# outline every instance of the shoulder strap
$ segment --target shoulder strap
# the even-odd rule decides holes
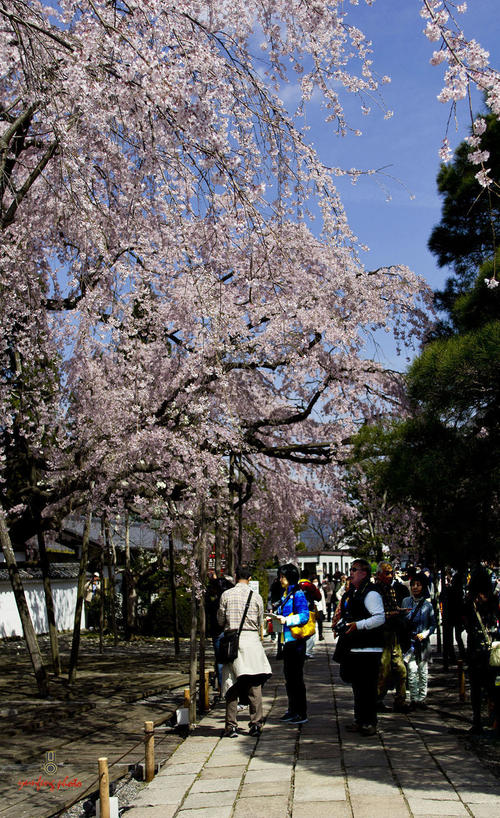
[[[425,599],[421,599],[417,605],[414,609],[408,621],[410,623],[412,623],[416,615],[420,609],[423,605]]]
[[[487,644],[491,647],[492,641],[483,623],[482,619],[478,610],[477,609],[475,602],[473,604],[474,609],[484,636]]]
[[[238,631],[238,635],[240,634],[244,623],[251,599],[254,590],[250,590],[242,617]]]
[[[287,601],[292,597],[294,598],[295,590],[295,589],[289,593],[284,599],[279,601],[278,609],[282,609],[280,610],[283,611],[283,608]]]

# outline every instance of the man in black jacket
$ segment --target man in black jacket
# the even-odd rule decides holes
[[[377,688],[380,659],[384,644],[383,628],[385,620],[383,601],[371,580],[371,567],[369,562],[363,559],[355,559],[350,568],[350,586],[342,601],[342,607],[347,627],[345,637],[350,648],[348,656],[349,673],[354,699],[354,723],[345,728],[367,736],[376,734],[377,720]]]

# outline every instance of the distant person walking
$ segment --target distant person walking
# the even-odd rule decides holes
[[[334,587],[331,575],[328,575],[326,579],[324,579],[322,585],[325,596],[326,606],[326,618],[329,623],[331,621],[332,611],[332,602],[334,595]]]
[[[324,641],[323,630],[323,623],[326,617],[327,609],[326,600],[323,588],[319,583],[319,579],[316,575],[313,579],[313,584],[319,591],[321,596],[320,600],[315,600],[315,601],[318,641]]]
[[[86,583],[84,588],[85,596],[86,627],[89,629],[93,629],[99,625],[99,606],[101,590],[101,582],[99,573],[95,572],[91,578]]]

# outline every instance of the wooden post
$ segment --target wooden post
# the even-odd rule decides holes
[[[464,665],[463,660],[458,660],[457,665],[458,676],[459,692],[459,702],[466,702],[465,687],[465,682]]]
[[[100,818],[110,818],[109,780],[108,763],[108,759],[105,757],[98,758],[99,780]]]
[[[210,706],[209,692],[210,680],[210,671],[206,670],[204,676],[205,676],[204,685],[204,707],[205,711],[208,711]]]
[[[145,737],[145,781],[148,782],[152,781],[154,777],[155,762],[154,755],[154,721],[146,721],[144,725]]]

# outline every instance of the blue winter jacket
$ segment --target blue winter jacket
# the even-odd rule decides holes
[[[286,621],[283,627],[284,631],[284,641],[287,642],[295,641],[290,629],[293,626],[300,626],[305,624],[309,618],[309,609],[306,597],[301,589],[294,590],[297,586],[289,586],[283,595],[276,612],[286,617]]]
[[[413,618],[412,623],[412,630],[413,648],[417,655],[417,659],[428,661],[431,653],[430,646],[430,635],[434,633],[436,626],[435,614],[431,603],[426,599],[421,606]],[[410,619],[415,609],[419,604],[420,600],[410,596],[402,600],[402,608],[406,610],[408,619]],[[420,642],[415,642],[415,635],[421,633],[425,636]]]

